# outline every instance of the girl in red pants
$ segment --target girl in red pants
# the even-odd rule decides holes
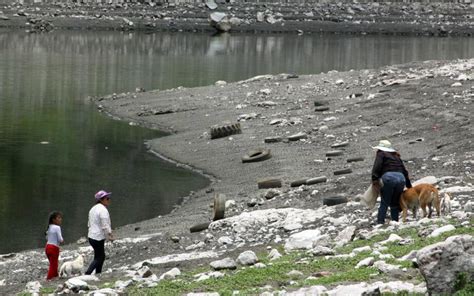
[[[51,279],[58,276],[58,262],[60,250],[59,245],[64,242],[61,231],[62,218],[63,216],[61,212],[55,212],[50,213],[49,218],[48,228],[46,232],[47,243],[45,248],[45,252],[48,259],[50,263],[49,270],[47,276],[47,280]]]

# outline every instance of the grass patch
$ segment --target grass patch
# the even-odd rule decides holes
[[[367,254],[359,254],[352,258],[341,258],[329,259],[309,257],[304,253],[291,253],[282,257],[277,260],[270,262],[266,258],[260,261],[268,266],[262,269],[254,268],[240,268],[235,271],[227,271],[224,277],[216,279],[210,279],[199,282],[194,282],[195,278],[190,274],[196,274],[193,272],[183,273],[178,281],[174,281],[168,280],[160,282],[157,287],[146,289],[136,287],[132,288],[128,291],[130,295],[178,295],[190,292],[218,292],[222,295],[231,295],[233,290],[239,290],[241,295],[255,295],[256,292],[261,293],[254,287],[262,287],[266,285],[270,285],[274,287],[286,287],[294,280],[294,287],[304,286],[310,284],[331,284],[339,282],[357,282],[369,280],[371,274],[378,272],[374,269],[368,268],[354,269],[355,265],[361,260],[367,256]],[[332,272],[332,274],[328,276],[312,280],[304,280],[309,276],[320,271]],[[296,270],[303,273],[303,277],[297,279],[293,279],[287,275],[291,270]]]
[[[399,230],[396,234],[404,238],[412,238],[414,242],[412,244],[404,245],[400,245],[396,242],[390,243],[384,245],[389,249],[383,253],[391,254],[398,258],[408,254],[411,250],[418,250],[426,246],[442,241],[451,236],[466,234],[474,235],[474,229],[471,227],[460,227],[452,231],[444,233],[437,237],[427,238],[428,237],[422,238],[418,236],[418,229],[414,228],[408,228]],[[375,236],[368,240],[360,240],[354,241],[343,247],[336,249],[340,253],[350,253],[355,248],[366,246],[372,246],[377,243],[387,239],[391,233],[384,233]]]
[[[236,271],[225,271],[225,276],[217,279],[210,279],[195,283],[195,274],[210,271],[207,267],[200,267],[190,271],[182,273],[178,280],[161,280],[155,288],[144,288],[132,287],[126,292],[130,295],[179,295],[191,292],[217,292],[221,295],[232,295],[233,290],[238,290],[241,295],[254,295],[262,292],[258,287],[269,285],[276,289],[287,288],[291,284],[291,288],[313,285],[333,285],[339,283],[355,283],[372,280],[385,280],[385,275],[381,274],[373,267],[366,267],[355,269],[356,263],[369,256],[370,252],[360,253],[351,258],[336,258],[326,259],[322,257],[313,257],[303,252],[295,252],[284,255],[276,261],[269,261],[265,252],[258,254],[261,262],[267,265],[264,269],[239,267]],[[418,238],[417,228],[409,228],[398,231],[397,234],[404,238],[411,237],[414,243],[407,245],[398,245],[398,243],[392,243],[385,245],[388,249],[384,253],[392,254],[396,257],[404,256],[412,250],[417,250],[434,243],[445,240],[448,236],[464,234],[474,234],[474,230],[470,227],[462,227],[433,238]],[[354,241],[343,247],[337,249],[339,253],[349,253],[355,248],[368,245],[372,246],[376,243],[389,238],[389,232],[373,236],[370,240],[362,240]],[[464,281],[460,277],[458,285],[460,288],[458,296],[472,295],[473,287],[471,283]],[[399,261],[389,258],[388,263],[396,264],[406,268],[413,268],[410,261]],[[329,272],[329,276],[306,280],[310,276],[321,271]],[[286,274],[293,270],[299,271],[304,275],[296,280]],[[397,294],[383,294],[386,295],[418,295],[413,293],[399,293]],[[423,280],[420,274],[419,281]]]

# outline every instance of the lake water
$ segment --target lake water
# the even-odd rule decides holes
[[[48,212],[59,209],[64,213],[63,236],[70,242],[87,234],[87,212],[93,204],[93,194],[100,189],[113,191],[113,200],[110,210],[114,227],[146,219],[169,212],[181,197],[208,184],[207,179],[163,161],[147,152],[144,142],[148,139],[163,136],[161,132],[130,126],[126,123],[113,120],[99,113],[87,97],[135,90],[138,86],[147,89],[163,89],[181,86],[197,86],[211,84],[218,80],[234,81],[268,73],[286,73],[309,74],[337,70],[363,69],[418,60],[468,58],[474,57],[474,38],[447,38],[325,35],[229,35],[179,34],[165,33],[153,34],[110,32],[58,31],[47,34],[28,34],[21,31],[0,30],[0,253],[4,253],[43,246]]]

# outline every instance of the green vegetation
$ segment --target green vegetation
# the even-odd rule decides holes
[[[54,292],[56,289],[56,287],[42,287],[40,290],[40,295],[45,295],[54,293]]]
[[[210,270],[201,268],[183,273],[178,280],[166,280],[159,282],[157,287],[151,288],[145,288],[133,287],[127,292],[131,295],[179,295],[189,292],[218,292],[222,295],[231,295],[233,290],[239,290],[241,295],[254,295],[263,292],[258,287],[269,285],[276,289],[291,288],[296,289],[303,286],[316,285],[322,285],[329,286],[344,283],[378,280],[386,280],[385,275],[381,274],[373,267],[366,267],[355,269],[356,264],[363,259],[368,257],[370,252],[360,253],[351,258],[336,258],[326,259],[322,257],[314,257],[304,252],[293,252],[271,262],[266,258],[266,253],[258,254],[262,263],[266,264],[266,268],[240,267],[234,271],[225,271],[225,277],[195,282],[195,275]],[[417,229],[411,228],[401,230],[397,232],[400,237],[413,239],[413,243],[406,245],[400,245],[396,243],[389,243],[385,246],[389,249],[383,253],[392,254],[397,258],[407,254],[413,250],[417,250],[434,243],[445,240],[448,236],[463,234],[474,234],[472,227],[462,227],[433,238],[420,238],[417,234]],[[360,240],[354,241],[343,247],[336,249],[339,254],[349,253],[355,248],[368,245],[372,246],[376,243],[388,238],[391,233],[385,233],[374,236],[369,240]],[[460,276],[457,284],[460,289],[456,295],[472,295],[473,285]],[[390,259],[385,262],[399,265],[406,268],[413,268],[410,261],[398,261],[394,259]],[[304,275],[299,278],[292,278],[287,274],[293,270],[299,271]],[[316,277],[318,272],[324,272],[326,276]],[[395,295],[417,295],[412,293],[399,293]],[[415,279],[422,281],[421,274]]]
[[[455,295],[458,296],[470,295],[474,295],[474,284],[472,280],[467,273],[460,273],[457,278],[454,287],[456,292]]]

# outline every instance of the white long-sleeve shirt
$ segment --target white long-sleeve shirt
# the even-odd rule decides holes
[[[60,226],[54,224],[50,224],[47,231],[47,244],[50,244],[55,245],[59,247],[61,245],[59,244],[63,242],[63,239]]]
[[[89,212],[88,223],[88,237],[92,239],[100,241],[106,239],[107,235],[112,233],[110,216],[108,210],[102,203],[98,203],[94,206],[93,206]]]

